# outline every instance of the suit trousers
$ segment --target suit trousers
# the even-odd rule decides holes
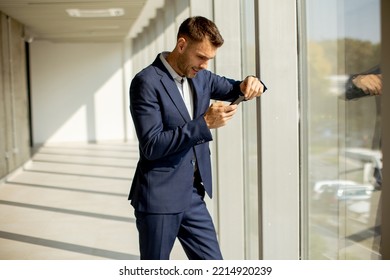
[[[191,206],[183,212],[172,214],[154,214],[135,211],[136,223],[139,234],[140,260],[168,260],[177,236],[189,260],[222,260],[222,256],[217,238],[216,233],[212,219],[206,207],[204,200],[205,192],[203,186],[198,183],[194,183]]]

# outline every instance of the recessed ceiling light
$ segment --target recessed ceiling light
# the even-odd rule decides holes
[[[101,17],[116,17],[124,15],[124,10],[121,8],[111,8],[107,9],[67,9],[66,11],[70,17],[84,17],[88,18]]]

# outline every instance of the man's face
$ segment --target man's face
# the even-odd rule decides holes
[[[217,48],[214,46],[206,39],[201,42],[192,42],[182,38],[180,38],[184,40],[180,42],[182,47],[180,49],[179,47],[180,55],[178,58],[177,65],[181,73],[185,76],[189,78],[194,78],[200,70],[207,69],[209,60],[213,59],[215,57]]]

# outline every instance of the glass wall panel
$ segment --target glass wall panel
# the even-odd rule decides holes
[[[313,259],[380,259],[380,228],[379,201],[381,194],[381,172],[382,162],[380,133],[381,129],[380,118],[381,87],[380,56],[380,0],[311,0],[302,2],[301,11],[303,17],[301,29],[301,101],[302,107],[301,146],[303,202],[308,213],[303,213],[304,258]]]

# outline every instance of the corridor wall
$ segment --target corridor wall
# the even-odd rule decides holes
[[[123,66],[122,43],[55,43],[41,40],[31,43],[31,74],[33,141],[35,145],[40,145],[65,142],[88,142],[117,141],[124,140],[127,123],[124,116],[128,113],[128,108],[124,100],[128,93],[128,87],[123,85],[131,78],[124,77]]]
[[[23,25],[4,14],[0,12],[0,111],[0,178],[2,178],[22,165],[30,156],[30,139],[29,116],[27,78],[27,68],[25,51],[24,30]]]

